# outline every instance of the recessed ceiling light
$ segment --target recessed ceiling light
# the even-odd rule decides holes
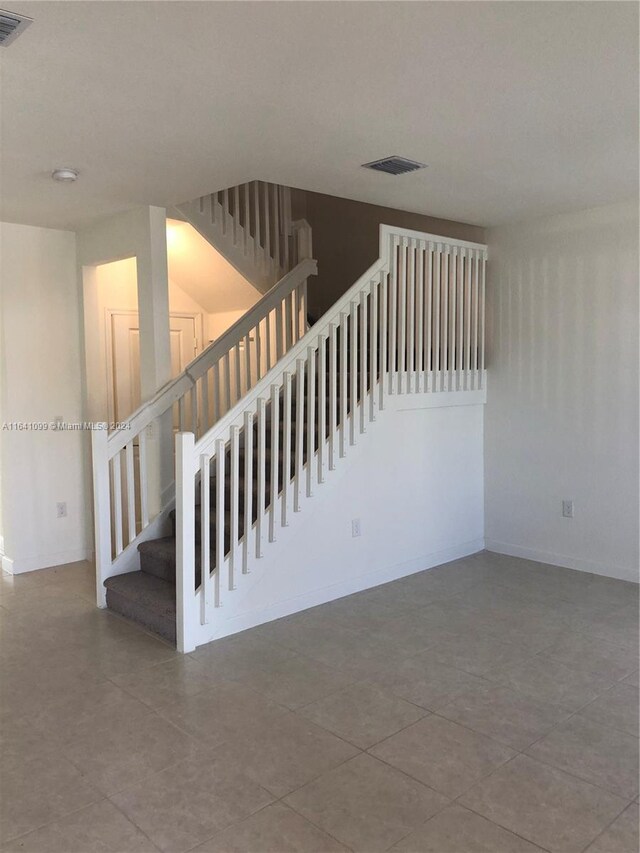
[[[62,182],[74,182],[78,177],[78,171],[74,169],[70,168],[60,168],[53,171],[51,176],[55,181]]]
[[[363,167],[393,175],[399,175],[418,170],[419,169],[426,168],[426,164],[395,155],[363,164]]]

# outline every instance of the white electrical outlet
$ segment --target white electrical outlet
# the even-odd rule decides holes
[[[63,518],[67,517],[67,506],[66,502],[58,502],[56,505],[57,518]]]
[[[352,519],[352,537],[361,537],[361,524],[360,519]]]
[[[574,518],[574,504],[572,500],[562,500],[562,516],[566,518]]]

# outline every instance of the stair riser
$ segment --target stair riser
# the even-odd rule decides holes
[[[117,613],[139,624],[162,637],[169,642],[175,645],[176,639],[176,628],[175,615],[161,615],[153,612],[136,601],[126,597],[108,588],[106,594],[107,607]]]

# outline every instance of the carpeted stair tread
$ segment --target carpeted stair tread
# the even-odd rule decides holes
[[[176,605],[175,583],[167,582],[140,570],[110,577],[105,581],[107,604],[110,609],[156,633],[170,642],[175,643]]]

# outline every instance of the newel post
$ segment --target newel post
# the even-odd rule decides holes
[[[184,653],[193,651],[196,647],[195,551],[195,466],[194,457],[195,437],[193,433],[181,432],[175,436],[175,456],[176,474],[175,478],[176,498],[176,641],[178,651]]]
[[[94,423],[91,432],[94,517],[95,555],[96,604],[100,608],[106,608],[106,592],[103,582],[110,576],[111,560],[111,517],[110,494],[110,480],[108,446],[108,432],[106,423]]]

